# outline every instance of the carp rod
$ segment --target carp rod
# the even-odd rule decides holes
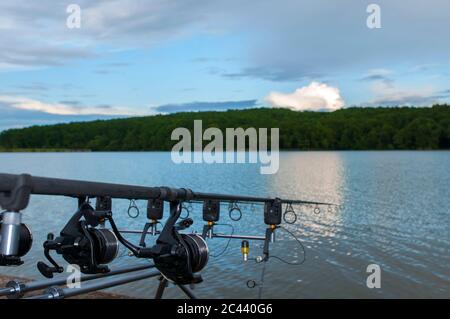
[[[324,205],[329,205],[336,206],[335,204],[312,201],[273,198],[252,196],[232,195],[209,193],[195,192],[189,189],[183,188],[157,187],[134,186],[130,185],[116,184],[84,181],[52,178],[31,176],[26,174],[18,175],[1,173],[0,176],[0,193],[9,193],[20,183],[20,180],[24,181],[21,187],[28,188],[31,194],[40,195],[56,195],[72,197],[108,197],[120,199],[139,200],[159,199],[167,201],[179,200],[180,201],[194,201],[215,200],[231,202],[252,203],[264,203],[270,201],[278,200],[282,203],[299,204]],[[4,194],[3,197],[8,197]]]
[[[250,240],[264,240],[263,255],[259,261],[269,261],[269,244],[275,241],[275,232],[283,221],[290,224],[298,219],[291,205],[315,205],[314,212],[321,205],[325,205],[329,208],[338,205],[322,202],[264,197],[195,192],[188,188],[149,187],[31,176],[27,174],[0,174],[0,205],[3,211],[0,216],[0,266],[22,265],[21,257],[27,254],[33,242],[31,231],[22,221],[22,211],[28,206],[31,195],[67,196],[78,199],[78,208],[56,238],[53,233],[49,233],[43,245],[45,257],[50,264],[40,261],[36,265],[42,275],[51,279],[55,273],[61,273],[65,270],[51,257],[51,251],[59,254],[71,265],[76,265],[83,274],[105,274],[111,272],[107,265],[116,258],[121,244],[129,250],[129,255],[139,258],[152,259],[155,267],[160,275],[160,283],[156,297],[161,297],[167,283],[171,282],[178,286],[192,299],[196,296],[185,286],[203,282],[200,272],[206,265],[210,255],[207,240],[215,238],[242,239],[241,250],[244,262],[248,260]],[[263,204],[264,222],[267,226],[264,236],[236,235],[218,234],[214,232],[215,225],[219,225],[221,204],[228,203],[230,218],[234,221],[239,221],[243,214],[238,204]],[[147,200],[147,217],[149,221],[145,224],[142,231],[133,231],[119,230],[113,217],[112,199],[130,199],[130,209],[135,200]],[[203,203],[203,219],[204,223],[202,234],[185,232],[194,222],[189,216],[181,217],[182,210],[187,210],[185,203]],[[134,244],[121,235],[127,233],[141,233],[140,244]],[[139,277],[130,275],[124,279],[111,279],[117,286],[132,278],[135,282]],[[155,244],[147,248],[146,235],[157,236]],[[89,287],[90,291],[108,286],[108,283],[92,283]],[[166,202],[169,203],[169,215],[164,224],[159,221],[163,218]],[[289,222],[285,217],[291,213],[294,217],[293,222]],[[95,208],[90,205],[90,199],[96,199]],[[158,224],[164,225],[161,230],[157,229]],[[105,222],[109,222],[110,228],[105,227]],[[47,296],[51,296],[53,292],[47,292]],[[283,214],[283,203],[286,209]]]

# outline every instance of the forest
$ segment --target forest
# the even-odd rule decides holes
[[[192,131],[194,120],[203,120],[203,130],[209,127],[217,127],[225,132],[225,128],[279,128],[280,136],[280,149],[287,150],[429,150],[450,149],[450,105],[435,105],[431,107],[353,107],[330,112],[300,112],[287,109],[265,108],[238,110],[178,113],[163,115],[72,123],[42,126],[35,126],[19,129],[10,129],[0,133],[0,151],[27,150],[56,150],[67,151],[74,150],[97,151],[168,151],[177,141],[171,141],[171,132],[178,127],[185,127]]]

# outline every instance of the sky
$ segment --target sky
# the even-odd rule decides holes
[[[450,101],[450,1],[446,0],[371,0],[251,0],[245,1],[225,0],[70,0],[12,1],[0,0],[0,130],[53,123],[190,111],[238,109],[256,107],[285,107],[296,110],[329,111],[355,106],[429,106]],[[369,28],[366,20],[375,12],[366,10],[371,3],[379,7],[379,28]],[[66,22],[73,22],[73,11],[67,11],[70,4],[76,4],[80,9],[80,28],[69,28]]]

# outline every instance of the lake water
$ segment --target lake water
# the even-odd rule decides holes
[[[153,186],[187,187],[197,191],[293,198],[340,203],[341,209],[329,211],[325,208],[317,215],[308,207],[297,208],[297,224],[285,226],[298,237],[306,248],[306,262],[300,266],[287,265],[273,258],[267,263],[262,298],[427,298],[431,297],[450,298],[450,152],[283,152],[280,158],[280,171],[274,175],[261,175],[257,164],[190,164],[176,165],[171,162],[170,153],[0,153],[0,172],[5,173],[27,173],[42,176]],[[241,261],[240,240],[234,240],[222,256],[211,259],[203,273],[204,281],[194,289],[200,298],[257,298],[258,288],[250,289],[246,286],[247,280],[259,281],[263,265],[250,260],[246,264]],[[1,267],[0,273],[25,276],[38,279],[42,278],[34,265],[43,258],[42,244],[48,232],[58,233],[77,207],[74,199],[40,196],[34,196],[24,214],[24,220],[33,231],[34,243],[32,250],[24,259],[26,264],[13,268]],[[244,216],[240,222],[231,222],[226,211],[222,211],[222,223],[233,224],[236,234],[263,235],[265,227],[261,207],[242,206]],[[303,257],[301,247],[288,235],[280,230],[270,252],[290,262],[300,261]],[[115,216],[120,228],[141,229],[145,221],[145,201],[137,202],[143,213],[136,219],[130,219],[127,215],[128,202],[118,200],[113,203]],[[143,298],[152,298],[156,288],[156,279],[151,279],[111,289],[112,291]],[[369,289],[366,285],[368,264],[378,264],[381,268],[381,289]],[[209,241],[212,254],[219,254],[226,244],[227,240],[218,238]],[[115,261],[112,266],[147,262],[123,255]],[[201,231],[203,224],[199,207],[194,206],[194,229]],[[261,243],[251,243],[250,250],[251,259],[261,254]],[[166,297],[183,297],[176,287],[171,287],[166,292]],[[223,225],[218,231],[229,234],[231,228]],[[138,242],[138,237],[132,235],[127,237]]]

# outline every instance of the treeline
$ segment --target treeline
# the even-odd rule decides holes
[[[195,112],[132,118],[83,122],[44,126],[37,126],[21,129],[12,129],[0,133],[0,149],[62,149],[104,151],[143,151],[170,150],[176,142],[170,139],[172,130],[178,127],[185,127],[193,131],[193,121],[197,119],[203,120],[203,128],[216,127],[224,130],[228,127],[280,128],[280,148],[288,150],[376,150],[409,149],[427,150],[450,149],[450,105],[436,105],[432,107],[418,108],[413,107],[377,108],[349,108],[331,112],[298,112],[285,109],[264,108],[241,110],[231,110],[223,112]]]

